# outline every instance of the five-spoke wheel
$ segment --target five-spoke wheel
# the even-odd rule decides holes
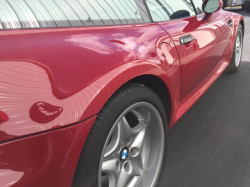
[[[140,184],[145,184],[139,186],[152,186],[159,174],[163,158],[164,144],[164,131],[161,116],[155,107],[151,104],[145,102],[141,102],[133,105],[126,109],[117,120],[108,136],[104,147],[100,165],[100,173],[103,177],[99,177],[100,183],[102,183],[101,179],[108,177],[109,187],[124,186],[137,186]],[[105,184],[107,180],[103,180]]]
[[[95,123],[92,128],[86,141],[76,170],[73,183],[73,187],[81,187],[85,186],[90,187],[155,187],[159,184],[164,166],[166,150],[166,140],[167,124],[166,113],[159,97],[150,89],[143,85],[135,83],[128,83],[118,90],[106,104],[98,115]]]

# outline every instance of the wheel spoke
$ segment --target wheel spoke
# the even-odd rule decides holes
[[[108,174],[109,181],[110,187],[116,187],[116,184],[118,180],[119,176],[119,163],[116,159],[112,159],[110,160],[104,161],[102,164],[102,172]]]
[[[124,186],[128,185],[128,182],[134,178],[132,177],[136,177],[141,176],[141,171],[134,163],[130,162],[126,162],[123,167],[120,173],[119,180],[118,178],[117,186],[126,187]]]
[[[145,119],[138,119],[139,123],[138,126],[141,127],[138,131],[138,133],[145,124]]]
[[[139,122],[136,127],[133,128],[133,130],[137,133],[139,133],[142,128],[143,128],[146,122],[147,124],[149,120],[150,122],[150,112],[148,110],[144,110],[140,111],[140,112],[134,109],[135,110],[130,111],[135,114]]]
[[[134,163],[140,167],[141,168],[145,167],[144,166],[143,160],[143,156],[142,151],[145,138],[146,134],[147,125],[144,125],[143,127],[136,137],[131,145],[131,151],[130,149],[132,159]]]
[[[116,155],[120,148],[120,143],[122,140],[122,136],[121,132],[122,134],[121,126],[118,125],[114,131],[111,138],[109,143],[107,147],[105,149],[104,158],[107,159],[114,155],[114,156]]]
[[[134,177],[130,180],[129,185],[128,183],[126,187],[136,187],[138,183],[139,182],[141,177],[139,176],[132,176]]]
[[[138,111],[134,109],[130,111],[136,116],[138,120],[140,119],[144,119],[143,115]]]
[[[122,169],[120,175],[117,185],[118,186],[124,187],[122,186],[126,187],[125,186],[128,182],[131,177],[131,173],[125,171],[125,169]]]
[[[146,134],[147,125],[144,125],[143,127],[138,134],[134,140],[131,146],[131,148],[136,148],[140,150],[141,150]]]
[[[136,164],[131,161],[130,163],[132,167],[132,172],[131,172],[133,176],[141,176],[141,170]]]
[[[132,129],[128,123],[127,119],[124,117],[122,117],[122,118],[119,125],[120,125],[121,128],[120,128],[122,136],[122,138],[123,142],[127,142],[130,138],[136,135],[136,132],[132,130]]]

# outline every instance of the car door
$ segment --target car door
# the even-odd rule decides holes
[[[220,16],[220,12],[214,13],[212,17],[212,21],[210,22],[204,19],[204,14],[201,9],[202,1],[198,0],[194,1],[196,9],[190,0],[146,0],[150,12],[152,17],[153,21],[158,22],[161,27],[170,35],[174,42],[178,52],[181,64],[182,80],[182,86],[181,99],[185,98],[188,95],[210,75],[221,58],[225,50],[228,39],[229,31],[226,27]]]

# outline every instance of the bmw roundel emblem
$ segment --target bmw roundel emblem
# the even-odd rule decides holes
[[[124,162],[128,157],[129,151],[130,150],[126,147],[122,149],[120,155],[120,160]]]

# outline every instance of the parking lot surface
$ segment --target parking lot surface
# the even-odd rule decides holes
[[[243,11],[235,11],[245,16],[245,32],[243,56],[241,66],[239,71],[233,74],[223,74],[204,95],[182,118],[172,129],[168,135],[168,150],[166,166],[160,187],[250,187],[250,13]]]

